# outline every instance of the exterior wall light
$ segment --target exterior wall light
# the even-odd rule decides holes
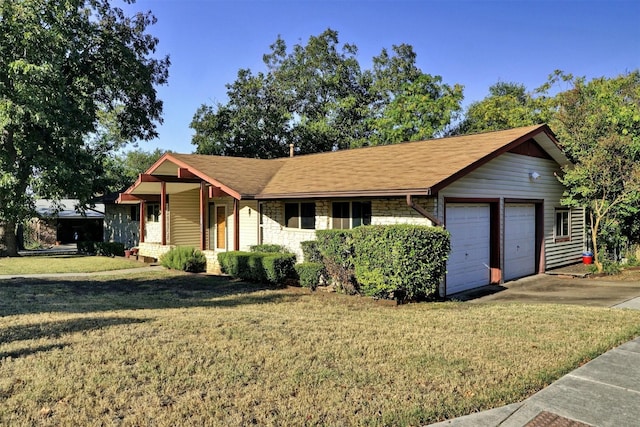
[[[529,176],[531,180],[535,180],[539,179],[541,175],[537,172],[534,171],[529,174]]]

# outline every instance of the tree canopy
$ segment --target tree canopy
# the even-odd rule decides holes
[[[411,45],[393,46],[391,55],[385,48],[373,61],[373,70],[363,70],[357,59],[357,47],[351,44],[340,44],[337,32],[327,28],[320,36],[311,36],[305,45],[297,44],[289,51],[285,42],[280,36],[270,47],[271,51],[263,56],[265,70],[255,73],[248,69],[239,70],[236,81],[227,85],[228,102],[202,106],[196,111],[191,126],[195,131],[192,142],[197,148],[196,153],[265,158],[282,157],[288,155],[290,143],[295,145],[297,153],[311,153],[369,145],[386,144],[431,137],[443,131],[461,110],[462,86],[444,84],[441,77],[425,74],[416,65],[416,56]]]
[[[156,136],[156,124],[161,121],[162,103],[156,96],[155,86],[167,83],[169,58],[153,58],[158,40],[146,31],[156,20],[150,12],[127,16],[121,8],[111,6],[108,0],[51,1],[47,0],[1,0],[0,5],[0,141],[0,235],[9,254],[16,255],[15,225],[32,214],[34,196],[56,199],[67,197],[88,201],[101,181],[93,178],[102,172],[104,154],[113,149],[115,144],[88,137],[100,130],[101,114],[111,115],[113,129],[122,141],[148,140]]]

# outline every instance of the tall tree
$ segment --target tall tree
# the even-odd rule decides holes
[[[463,86],[456,84],[452,86],[442,83],[442,76],[433,76],[422,72],[416,65],[416,55],[411,46],[406,44],[392,46],[392,55],[384,48],[379,56],[373,58],[372,82],[370,90],[372,102],[368,122],[370,132],[368,145],[382,145],[431,138],[443,132],[462,110],[461,105],[463,98]]]
[[[549,111],[544,103],[545,97],[538,97],[536,93],[528,93],[524,85],[511,82],[499,82],[489,87],[489,95],[482,100],[471,103],[464,114],[464,119],[451,130],[450,134],[465,134],[508,129],[518,127],[544,123],[548,118]]]
[[[603,267],[600,256],[607,245],[607,240],[600,244],[603,228],[612,229],[623,234],[632,242],[640,240],[640,236],[634,235],[630,231],[639,229],[640,197],[640,70],[611,78],[597,78],[588,82],[583,78],[577,78],[557,72],[550,79],[550,85],[560,79],[571,82],[574,87],[558,94],[554,99],[555,111],[550,123],[568,156],[574,161],[575,167],[566,170],[562,180],[568,188],[564,204],[588,206],[592,245],[594,250],[594,263],[601,272]]]
[[[121,153],[106,156],[103,165],[103,175],[95,178],[104,180],[102,187],[107,193],[120,192],[133,184],[141,173],[145,171],[157,161],[161,156],[169,151],[162,150],[158,148],[152,151],[146,151],[138,148]]]
[[[415,64],[415,54],[409,45],[394,46],[391,56],[385,49],[374,61],[374,70],[362,70],[358,62],[356,45],[340,44],[337,32],[329,29],[318,36],[312,36],[305,45],[297,44],[289,51],[285,42],[279,37],[271,46],[271,52],[263,56],[266,71],[255,74],[245,69],[239,71],[235,83],[227,85],[228,103],[213,106],[202,105],[197,111],[190,126],[196,131],[192,141],[199,153],[269,158],[286,156],[290,144],[294,144],[298,153],[309,153],[356,147],[373,144],[385,144],[430,137],[444,129],[460,109],[463,87],[443,85],[441,77],[424,74]]]
[[[0,237],[9,255],[17,255],[15,225],[32,214],[34,195],[54,199],[70,197],[88,201],[95,189],[94,175],[101,173],[104,154],[114,147],[87,138],[99,128],[101,112],[112,115],[120,138],[128,141],[149,139],[156,136],[156,123],[161,120],[162,103],[156,96],[155,85],[167,83],[169,58],[153,59],[158,40],[145,31],[156,21],[150,12],[127,17],[121,8],[111,6],[109,0],[0,0],[0,135]]]

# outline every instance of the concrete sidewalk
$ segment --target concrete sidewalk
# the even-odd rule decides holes
[[[439,427],[447,426],[464,427],[491,426],[520,427],[562,426],[566,427],[593,426],[604,427],[611,426],[622,427],[640,426],[640,337],[609,351],[566,375],[547,387],[522,402],[431,425]],[[613,306],[615,308],[640,309],[640,296]]]

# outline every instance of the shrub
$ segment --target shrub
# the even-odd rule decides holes
[[[323,258],[323,262],[329,276],[337,287],[348,294],[354,294],[358,292],[358,286],[355,279],[354,262],[354,252],[352,230],[320,230],[316,231],[317,241],[317,247]]]
[[[203,253],[193,247],[185,247],[179,246],[172,249],[160,257],[161,266],[171,269],[180,270],[190,272],[201,272],[206,270],[206,259]]]
[[[258,245],[254,245],[250,246],[250,252],[267,253],[289,253],[284,246],[275,244],[262,244]]]
[[[95,242],[94,245],[96,255],[107,256],[124,256],[124,250],[125,246],[123,243],[115,242]]]
[[[95,253],[95,249],[94,242],[92,241],[78,241],[77,244],[77,248],[79,253],[86,254],[93,254]]]
[[[446,272],[446,263],[450,250],[450,242],[449,233],[442,228],[399,224],[386,226],[375,225],[355,228],[352,235],[354,250],[354,273],[361,290],[365,295],[387,298],[393,297],[399,300],[428,298],[436,295],[439,284]]]
[[[240,277],[242,272],[248,271],[248,260],[251,253],[239,251],[234,251],[232,252],[220,252],[217,256],[220,267],[223,273],[228,274],[234,277]]]
[[[290,253],[284,254],[272,254],[266,253],[262,258],[262,265],[266,275],[266,279],[269,283],[277,285],[284,283],[285,279],[295,277],[295,271],[294,267],[296,260],[295,255]]]
[[[325,269],[323,264],[315,262],[305,262],[295,265],[295,270],[299,278],[299,282],[302,287],[306,287],[315,290],[319,283],[323,273]]]
[[[319,250],[318,243],[315,239],[310,241],[303,241],[300,243],[303,254],[305,264],[306,263],[322,263],[323,259],[322,255]]]
[[[290,253],[256,252],[231,251],[218,253],[218,259],[222,272],[244,280],[258,282],[268,282],[272,284],[282,284],[287,277],[292,277],[294,273],[295,255]]]

